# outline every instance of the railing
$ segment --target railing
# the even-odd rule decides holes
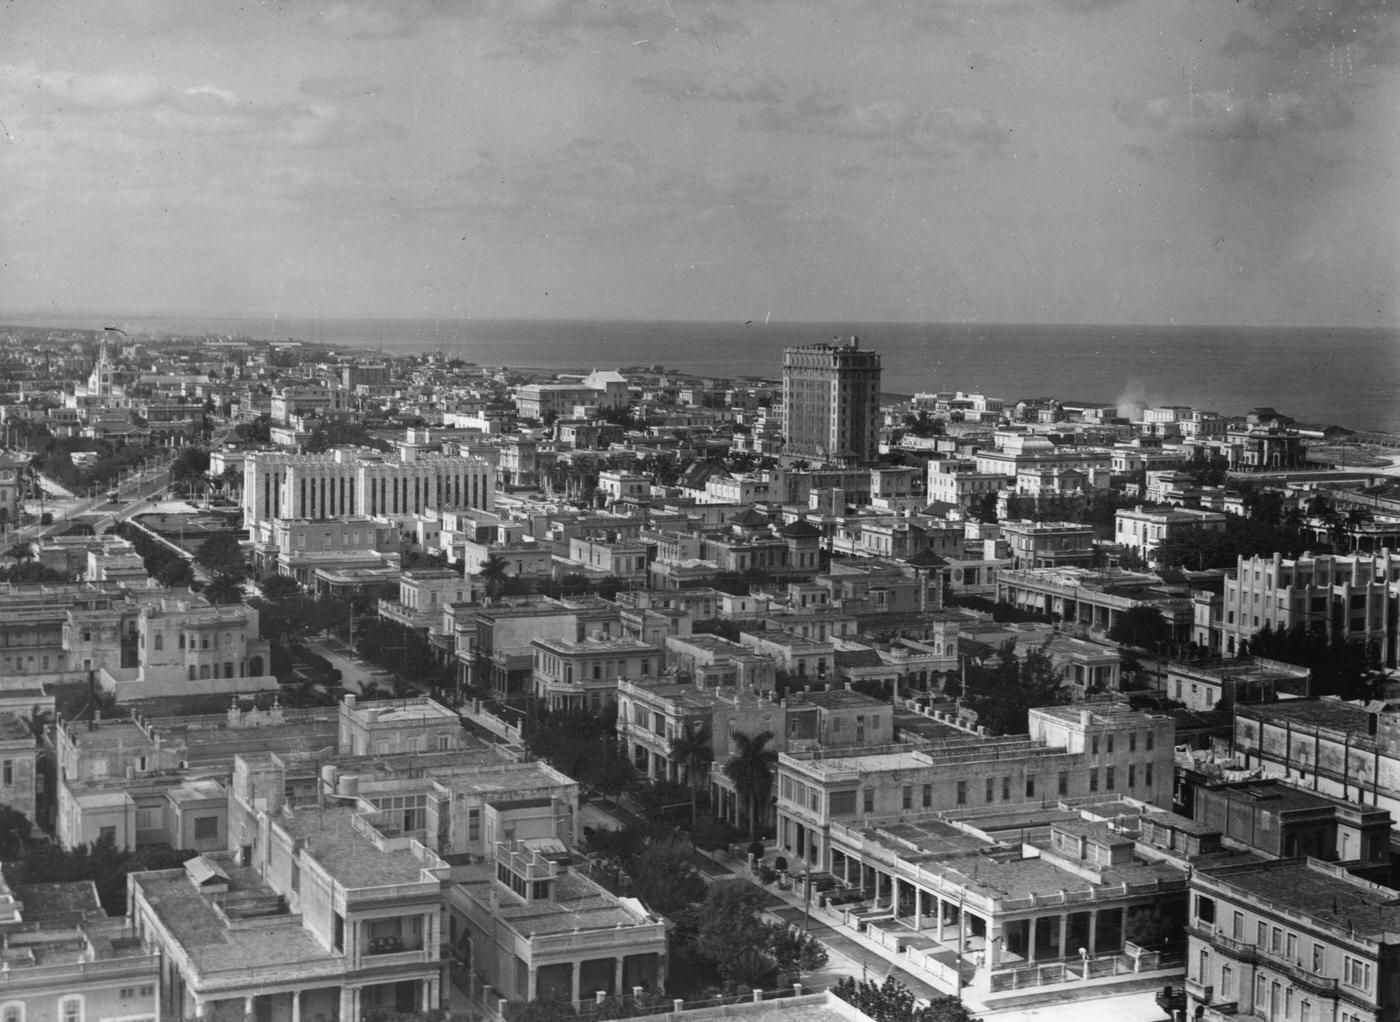
[[[430,955],[428,949],[417,949],[417,950],[376,953],[368,950],[361,953],[358,968],[363,969],[378,969],[427,963],[438,961],[437,955]]]
[[[155,955],[139,954],[126,957],[52,965],[16,966],[0,970],[0,987],[19,986],[42,981],[46,983],[67,980],[75,981],[87,977],[112,975],[124,973],[153,975],[159,960]]]

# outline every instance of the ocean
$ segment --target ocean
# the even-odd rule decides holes
[[[88,317],[4,317],[0,323],[88,328],[117,325],[131,334],[292,339],[396,354],[435,351],[478,364],[581,370],[653,365],[715,377],[779,377],[784,346],[856,335],[882,358],[884,391],[894,393],[940,390],[978,392],[1012,401],[1033,397],[1116,403],[1127,414],[1146,405],[1180,404],[1236,415],[1263,404],[1301,421],[1400,433],[1400,331],[1384,329],[773,322],[703,322],[230,318],[118,317],[116,322]]]

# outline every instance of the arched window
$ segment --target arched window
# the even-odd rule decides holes
[[[82,996],[70,996],[59,1000],[59,1022],[83,1022],[84,1012],[84,1002]]]
[[[163,634],[157,633],[154,638],[154,648],[157,652],[163,650]]]
[[[21,1001],[9,1001],[0,1006],[0,1022],[24,1022],[25,1016],[25,1004]]]

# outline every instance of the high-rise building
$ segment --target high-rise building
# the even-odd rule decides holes
[[[859,348],[859,338],[852,336],[850,340],[790,347],[784,350],[784,430],[786,455],[846,465],[874,462],[877,454],[881,368],[879,354]]]

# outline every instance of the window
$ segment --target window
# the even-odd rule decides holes
[[[1347,955],[1344,960],[1343,982],[1347,985],[1364,991],[1369,989],[1371,982],[1371,966],[1369,962]]]
[[[468,810],[468,841],[474,841],[479,840],[481,836],[481,810],[478,808]]]
[[[1223,1000],[1229,1000],[1233,993],[1233,971],[1231,967],[1227,965],[1223,965],[1220,974],[1220,994]]]
[[[1314,942],[1312,950],[1312,971],[1316,974],[1321,974],[1324,962],[1324,948],[1322,944]]]
[[[913,790],[911,785],[904,785],[902,789],[902,808],[907,810],[912,808],[912,794]]]
[[[989,803],[993,802],[995,786],[995,779],[989,776],[985,781],[985,802]]]
[[[1007,776],[1002,778],[1002,801],[1010,801],[1011,778]]]
[[[1091,737],[1091,750],[1092,754],[1098,754],[1100,750],[1100,736],[1096,734]]]
[[[1058,785],[1057,787],[1058,795],[1063,796],[1067,795],[1069,786],[1068,781],[1068,771],[1061,771],[1058,775]]]
[[[1149,788],[1153,786],[1153,763],[1149,762],[1145,764],[1144,775],[1144,784]]]
[[[13,760],[4,760],[0,767],[0,780],[4,785],[8,786],[13,784]]]
[[[99,840],[104,842],[109,841],[115,843],[116,839],[116,826],[102,826],[99,831]]]
[[[1130,732],[1128,736],[1129,744],[1129,752],[1135,752],[1137,747],[1137,732]]]
[[[926,784],[922,786],[922,807],[926,809],[932,806],[932,784]]]
[[[967,782],[963,780],[957,781],[956,800],[957,806],[966,806],[968,797]]]
[[[1298,960],[1297,951],[1297,935],[1292,933],[1286,934],[1286,955],[1289,960],[1295,962]]]
[[[1089,789],[1091,792],[1095,792],[1099,790],[1099,777],[1097,768],[1091,768],[1089,772]]]
[[[1145,734],[1145,749],[1151,752],[1154,748],[1154,734],[1150,731]]]
[[[862,788],[863,804],[863,811],[868,814],[874,812],[874,792],[873,788]]]
[[[1244,918],[1242,912],[1235,911],[1233,915],[1233,922],[1232,935],[1233,939],[1240,941],[1244,941]]]
[[[194,821],[194,836],[196,840],[210,840],[218,838],[218,817],[214,816],[196,817]]]
[[[25,1012],[25,1006],[23,1002],[9,1002],[0,1007],[0,1019],[3,1022],[24,1022]]]
[[[1277,927],[1273,927],[1271,937],[1270,950],[1274,953],[1280,953],[1282,949],[1282,933],[1281,929]]]
[[[1312,1006],[1310,1001],[1303,999],[1300,1004],[1300,1014],[1299,1016],[1300,1022],[1312,1022]]]
[[[1035,797],[1036,791],[1035,775],[1027,774],[1025,782],[1025,794],[1028,799]]]
[[[1128,780],[1127,782],[1129,789],[1136,787],[1136,764],[1128,764]]]
[[[1106,751],[1109,755],[1114,753],[1114,735],[1110,733],[1106,737]]]
[[[1116,779],[1115,775],[1116,771],[1114,766],[1108,766],[1105,770],[1105,781],[1106,789],[1111,791],[1116,789]]]
[[[1216,916],[1216,904],[1214,899],[1198,894],[1196,901],[1196,918],[1203,923],[1214,924]]]
[[[83,1022],[83,998],[78,996],[70,996],[59,1000],[59,1014],[60,1022]]]

